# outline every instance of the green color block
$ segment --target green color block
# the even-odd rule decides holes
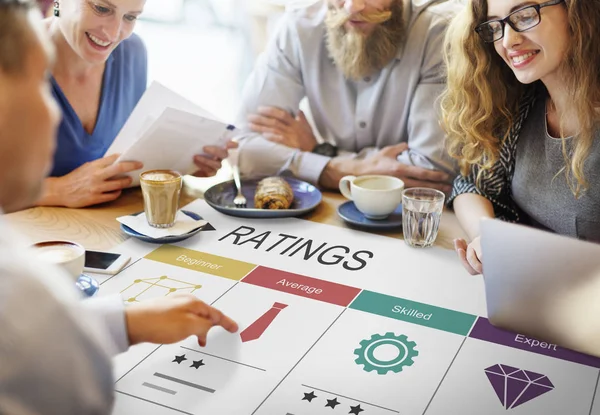
[[[416,324],[460,335],[467,336],[477,317],[473,315],[446,309],[412,301],[381,294],[369,291],[362,291],[360,295],[356,298],[349,308]]]

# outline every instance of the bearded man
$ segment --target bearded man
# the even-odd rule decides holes
[[[243,127],[239,164],[242,173],[248,175],[273,175],[289,171],[298,178],[329,188],[337,188],[340,178],[346,175],[382,174],[395,176],[404,180],[406,187],[431,187],[447,192],[456,167],[444,150],[444,135],[438,121],[437,99],[445,85],[442,51],[444,34],[449,21],[462,5],[456,0],[322,0],[313,5],[299,10],[286,12],[274,37],[259,60],[244,89],[239,125]],[[312,116],[311,124],[299,107],[303,99],[307,100]]]

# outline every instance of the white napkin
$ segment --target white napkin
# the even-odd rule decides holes
[[[170,236],[179,236],[190,232],[207,224],[208,222],[204,220],[195,220],[178,210],[174,226],[169,228],[157,228],[151,227],[148,223],[144,212],[136,216],[129,215],[116,218],[119,222],[129,227],[139,233],[152,238],[160,238]]]

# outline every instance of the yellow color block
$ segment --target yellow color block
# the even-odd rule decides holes
[[[219,256],[170,245],[163,245],[146,256],[145,258],[151,260],[213,275],[239,281],[254,269],[256,265]]]

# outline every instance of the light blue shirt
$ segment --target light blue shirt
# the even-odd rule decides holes
[[[287,170],[304,180],[316,183],[330,158],[276,144],[247,129],[247,114],[256,113],[259,106],[273,106],[297,113],[302,99],[307,97],[317,132],[324,140],[335,143],[347,157],[365,157],[377,149],[407,141],[410,150],[400,155],[398,160],[405,164],[451,172],[456,172],[456,165],[447,154],[444,148],[445,135],[440,127],[437,100],[446,85],[443,62],[443,38],[449,21],[461,6],[458,1],[423,0],[419,1],[404,0],[404,17],[407,33],[406,41],[399,47],[396,57],[378,73],[358,81],[348,80],[332,61],[327,50],[325,19],[327,10],[326,1],[321,1],[310,7],[286,13],[275,36],[260,59],[244,90],[238,124],[245,132],[241,135],[240,168],[245,175],[272,175]]]
[[[58,132],[57,145],[51,177],[57,177],[64,176],[85,163],[103,157],[130,115],[146,89],[147,83],[147,53],[142,40],[134,34],[129,38],[123,41],[111,54],[107,60],[103,79],[101,97],[96,124],[92,134],[87,132],[54,78],[51,78],[53,95],[61,108],[63,117]]]

